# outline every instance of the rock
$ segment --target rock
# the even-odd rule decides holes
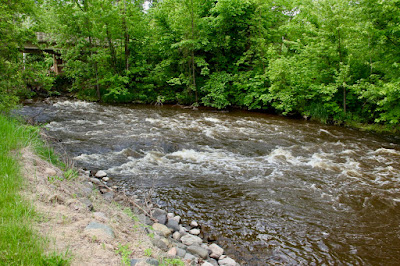
[[[184,258],[187,252],[185,252],[187,251],[183,249],[178,247],[177,250],[177,256],[183,258]]]
[[[196,259],[197,258],[193,255],[189,253],[186,253],[184,257],[185,261],[186,260],[192,261]]]
[[[198,237],[193,235],[188,234],[181,237],[181,242],[186,245],[188,246],[197,245],[201,245],[202,241],[202,239]]]
[[[89,197],[92,193],[93,189],[92,191],[92,188],[88,187],[83,187],[81,190],[81,192],[82,196],[87,197]]]
[[[99,185],[97,186],[101,185],[101,181],[95,178],[89,178],[89,181],[96,185]]]
[[[80,202],[85,205],[88,209],[90,211],[94,210],[93,209],[93,205],[92,203],[89,199],[85,198],[81,198],[83,199],[80,199]]]
[[[178,248],[174,247],[172,248],[167,252],[167,256],[170,257],[175,257],[177,254],[177,249]]]
[[[157,247],[164,251],[168,251],[168,245],[161,239],[153,238],[155,239],[151,239],[152,244]]]
[[[214,265],[207,261],[202,264],[200,265],[203,266],[214,266]]]
[[[118,186],[114,186],[116,185],[112,186],[112,189],[117,190],[118,190]]]
[[[112,192],[108,192],[104,194],[102,194],[104,199],[109,202],[110,202],[112,201],[114,197],[114,193]]]
[[[178,242],[180,240],[181,236],[182,235],[178,232],[174,232],[173,235],[173,239],[177,240]]]
[[[50,168],[45,168],[45,172],[43,173],[49,177],[58,175],[57,174],[57,173],[54,169]]]
[[[110,180],[110,178],[108,177],[103,177],[102,180],[106,182]]]
[[[152,217],[158,221],[158,223],[163,224],[165,224],[167,220],[167,215],[166,211],[159,209],[155,209],[152,213]]]
[[[141,262],[141,260],[139,259],[131,259],[130,262],[130,266],[133,266]]]
[[[179,233],[181,233],[181,235],[185,235],[188,231],[185,227],[181,226],[180,227]]]
[[[217,261],[217,260],[211,258],[207,260],[207,262],[214,266],[219,266],[218,262]]]
[[[100,178],[100,179],[107,176],[107,173],[104,171],[101,170],[99,171],[95,174],[95,177]]]
[[[171,219],[175,216],[174,215],[173,213],[167,213],[167,219]]]
[[[200,234],[200,230],[198,229],[191,229],[189,232],[190,234],[195,235],[199,235]]]
[[[107,225],[99,223],[92,221],[86,226],[85,231],[85,232],[89,234],[89,235],[96,236],[96,238],[101,240],[109,238],[113,239],[114,237],[115,239],[115,235],[112,229],[112,228]]]
[[[236,266],[238,265],[234,260],[229,257],[225,257],[224,259],[218,261],[219,265],[224,266]]]
[[[189,252],[194,255],[197,255],[203,259],[206,259],[208,256],[208,250],[205,249],[201,247],[196,245],[192,245],[187,248],[187,252]]]
[[[180,223],[181,219],[181,217],[180,216],[176,216],[172,218],[174,220],[178,222],[178,225]]]
[[[154,223],[156,224],[152,224],[154,225],[152,226],[155,231],[160,233],[162,236],[167,237],[170,235],[171,235],[171,233],[170,229],[166,226],[162,224],[158,223]]]
[[[166,226],[174,231],[179,231],[180,227],[177,221],[172,219],[169,219],[166,225]]]
[[[190,224],[191,227],[198,227],[198,223],[196,221],[192,221]]]
[[[108,220],[108,219],[104,213],[100,212],[94,212],[93,215],[97,220],[99,220],[103,222],[107,222]]]
[[[216,244],[214,243],[210,245],[209,248],[211,251],[210,257],[215,259],[219,259],[223,254],[224,250],[219,246]]]
[[[158,260],[150,258],[146,260],[146,263],[149,265],[156,266],[160,265],[159,264]]]

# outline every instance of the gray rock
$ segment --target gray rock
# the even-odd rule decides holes
[[[84,204],[88,209],[90,211],[94,210],[93,209],[93,205],[92,203],[89,199],[85,198],[81,198],[83,199],[80,199],[80,202]]]
[[[180,216],[176,216],[171,219],[173,219],[177,221],[178,223],[179,224],[181,220],[181,217]]]
[[[191,229],[189,232],[190,234],[195,235],[199,235],[200,234],[200,230],[198,229]]]
[[[225,258],[218,261],[219,265],[224,266],[237,266],[238,264],[231,258],[227,256],[226,258],[225,256]]]
[[[211,258],[206,261],[211,264],[213,266],[219,266],[218,262],[217,261],[217,260]]]
[[[210,257],[215,259],[219,259],[223,254],[224,250],[219,246],[216,244],[214,243],[210,245],[209,248],[211,252]]]
[[[173,213],[167,213],[167,219],[171,219],[175,216],[174,215]]]
[[[196,221],[192,221],[190,224],[191,227],[198,227],[198,223]]]
[[[181,237],[181,242],[186,245],[189,246],[195,245],[199,245],[200,246],[202,242],[202,239],[198,237],[193,235],[188,234]]]
[[[141,262],[141,259],[131,259],[130,261],[130,265],[133,266]]]
[[[180,225],[180,228],[179,233],[181,233],[181,235],[186,235],[188,231],[186,228]]]
[[[81,193],[83,197],[89,197],[92,193],[93,189],[89,187],[86,186],[81,189]]]
[[[85,231],[98,230],[103,233],[111,237],[111,238],[115,238],[115,235],[112,229],[112,228],[107,225],[99,223],[92,221],[86,226]]]
[[[207,261],[202,264],[200,265],[203,266],[214,266],[214,265]]]
[[[168,251],[168,245],[163,241],[161,240],[163,239],[152,238],[154,239],[151,239],[152,244],[157,247],[166,252]]]
[[[177,221],[172,219],[169,219],[167,223],[167,227],[172,229],[174,231],[179,231],[180,229],[180,227]]]
[[[99,179],[93,178],[89,178],[89,181],[96,185],[99,185],[97,186],[101,185],[101,181]]]
[[[148,216],[144,215],[145,214],[140,214],[138,217],[138,218],[140,222],[140,223],[148,225],[152,225],[153,223]]]
[[[162,224],[158,223],[154,223],[156,224],[152,224],[154,225],[152,226],[155,231],[160,233],[162,236],[167,237],[170,235],[171,235],[171,233],[170,229],[166,226]]]
[[[192,261],[196,259],[197,258],[193,255],[189,253],[186,253],[184,257],[185,261],[186,260]]]
[[[181,236],[182,235],[178,232],[174,232],[173,235],[173,239],[177,240],[178,242],[180,240]]]
[[[165,224],[167,221],[167,212],[163,210],[159,209],[155,209],[152,213],[152,217],[158,221],[158,223],[163,224]]]
[[[104,199],[109,202],[110,202],[112,201],[114,197],[114,193],[112,192],[108,192],[104,194],[102,194]]]
[[[152,258],[148,259],[147,258],[146,263],[149,265],[158,266],[159,264],[158,260],[154,259],[150,259]]]
[[[108,174],[104,171],[101,170],[99,171],[95,174],[95,177],[100,178],[106,177],[107,175]]]
[[[103,177],[102,180],[106,182],[110,180],[110,178],[108,177]]]
[[[201,247],[196,245],[192,245],[187,248],[187,252],[188,252],[194,255],[197,255],[203,259],[206,259],[208,256],[208,250],[205,249]]]
[[[187,251],[183,249],[178,247],[177,250],[177,256],[183,258],[184,258],[187,252],[185,252]]]

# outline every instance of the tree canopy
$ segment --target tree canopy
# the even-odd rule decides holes
[[[0,96],[4,105],[16,95],[9,92],[22,84],[16,83],[21,75],[21,56],[18,50],[19,45],[35,29],[49,33],[56,41],[65,63],[65,76],[72,81],[72,91],[78,96],[86,99],[117,103],[139,102],[144,103],[164,102],[210,106],[220,109],[230,107],[236,107],[309,117],[325,122],[355,121],[398,126],[400,117],[400,0],[379,1],[375,0],[348,1],[342,0],[297,1],[277,0],[174,0],[152,1],[147,3],[148,9],[143,9],[144,1],[136,0],[45,0],[33,3],[28,0],[18,0],[10,4],[8,0],[1,3],[0,69],[5,74],[1,79]],[[30,19],[36,26],[29,30],[24,24]]]

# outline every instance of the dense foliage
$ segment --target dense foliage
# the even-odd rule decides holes
[[[144,9],[144,1],[122,0],[47,0],[40,4],[41,12],[37,22],[43,31],[50,33],[55,40],[65,62],[65,75],[73,81],[73,91],[82,98],[110,102],[177,103],[209,106],[221,109],[233,106],[257,110],[264,109],[284,114],[295,114],[330,122],[358,121],[365,123],[378,123],[398,127],[400,116],[400,0],[379,1],[375,0],[348,1],[342,0],[297,1],[277,0],[169,0],[146,2],[151,7]]]

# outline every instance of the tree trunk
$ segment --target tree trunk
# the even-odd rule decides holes
[[[125,68],[127,72],[129,69],[129,54],[130,56],[129,48],[128,46],[130,37],[129,37],[126,20],[127,7],[126,0],[124,2],[124,9],[122,23],[124,30],[124,43],[125,61]]]
[[[115,50],[112,40],[110,32],[108,28],[108,26],[106,23],[106,31],[107,39],[109,47],[109,50],[111,58],[111,64],[116,74],[117,72],[118,74],[117,67],[117,62]]]
[[[192,83],[195,93],[195,99],[197,105],[198,103],[198,95],[196,83],[195,68],[194,49],[194,45],[192,44],[191,54],[192,72]],[[193,42],[194,40],[194,15],[193,4],[193,0],[191,0],[191,36]]]

